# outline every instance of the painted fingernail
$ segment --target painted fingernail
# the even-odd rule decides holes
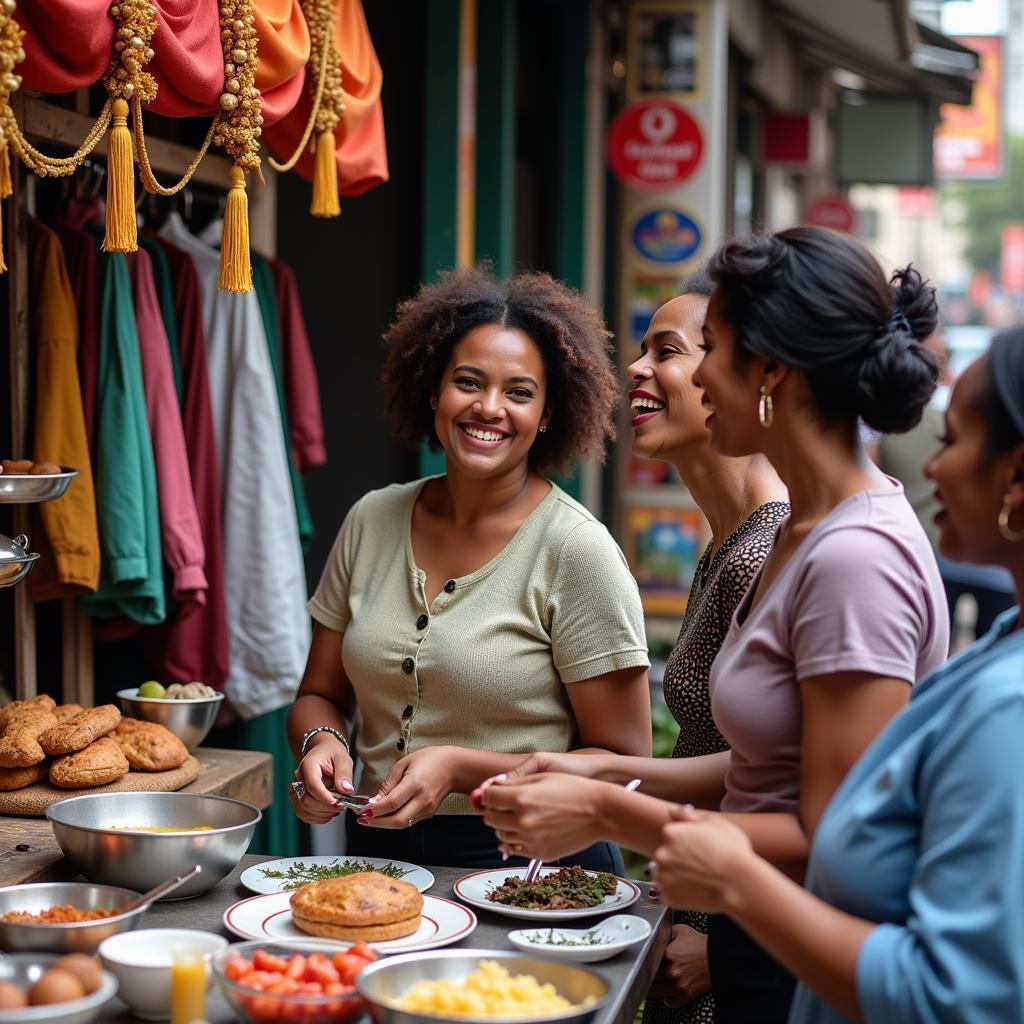
[[[368,807],[364,808],[360,816],[362,818],[369,819],[373,817],[374,815],[372,808]]]
[[[356,818],[357,823],[363,825],[369,825],[369,818],[366,814],[362,814]]]
[[[499,848],[503,861],[507,861],[509,858],[509,854],[503,846]]]
[[[483,795],[481,789],[475,789],[470,796],[471,803],[474,809],[478,811],[482,810],[483,806]]]
[[[343,780],[341,784],[342,789],[347,792],[353,792],[354,788],[352,784],[348,780]]]
[[[368,804],[373,804],[379,801],[382,798],[378,795],[374,795],[369,798]]]
[[[508,780],[508,773],[502,773],[498,775],[493,777],[492,782],[496,783],[500,783],[504,782]]]

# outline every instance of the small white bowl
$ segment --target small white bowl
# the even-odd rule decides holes
[[[611,958],[624,950],[645,940],[651,934],[651,926],[645,919],[635,915],[614,915],[589,928],[574,929],[553,927],[539,927],[514,930],[509,933],[509,940],[518,949],[556,959],[578,962],[594,962]]]
[[[167,1020],[171,1014],[171,979],[172,951],[175,946],[189,946],[202,950],[206,964],[206,982],[208,990],[212,982],[210,963],[212,955],[228,945],[228,940],[221,936],[198,930],[165,928],[161,929],[144,929],[112,936],[100,944],[98,952],[104,967],[117,977],[119,984],[119,995],[137,1017],[146,1020]]]

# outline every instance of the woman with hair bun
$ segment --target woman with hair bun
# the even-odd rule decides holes
[[[909,267],[887,279],[875,258],[851,237],[817,227],[727,243],[713,256],[708,270],[715,283],[704,326],[704,357],[693,377],[702,390],[713,448],[727,456],[766,455],[790,493],[791,513],[778,527],[773,548],[741,600],[708,678],[713,718],[730,749],[720,812],[741,827],[758,853],[794,879],[803,879],[811,837],[825,806],[860,754],[908,699],[912,683],[945,660],[949,633],[944,594],[931,546],[899,484],[878,472],[862,454],[858,420],[886,433],[907,430],[917,422],[936,383],[937,363],[919,343],[933,331],[938,317],[933,290]],[[793,978],[726,916],[709,921],[708,954],[716,1021],[766,1024],[787,1019]],[[574,791],[579,816],[592,817],[601,836],[642,852],[654,853],[673,805],[586,779],[589,791]],[[487,788],[487,818],[505,844],[519,843],[533,856],[557,856],[560,844],[548,842],[539,807],[557,804],[558,776],[545,775]],[[560,826],[564,831],[568,813],[559,807]],[[675,799],[699,803],[683,790]]]
[[[600,522],[545,476],[587,457],[603,457],[619,395],[610,357],[609,335],[599,315],[580,296],[544,273],[521,273],[501,282],[481,268],[448,272],[403,303],[383,339],[388,349],[382,381],[388,410],[402,440],[445,450],[447,473],[370,492],[348,512],[309,607],[316,624],[305,674],[289,719],[289,736],[299,764],[289,793],[300,819],[321,824],[339,814],[339,796],[352,792],[353,757],[363,762],[362,789],[374,798],[357,819],[349,818],[349,853],[474,868],[502,864],[494,835],[474,816],[466,793],[537,748],[649,755],[651,739],[647,651],[638,589],[616,544]],[[605,870],[622,870],[619,852],[603,842],[569,860]],[[347,723],[358,713],[360,730],[350,741]]]
[[[954,387],[939,451],[926,462],[925,474],[936,486],[940,551],[954,560],[1004,566],[1014,577],[1018,606],[1002,615],[986,636],[915,686],[909,706],[891,721],[850,772],[819,819],[804,890],[756,855],[746,835],[719,816],[680,807],[657,852],[658,878],[667,902],[728,915],[800,979],[790,1024],[960,1022],[995,1024],[1024,1020],[1024,931],[1019,920],[1024,891],[1024,638],[1019,606],[1024,593],[1024,328],[997,334],[988,354],[967,368]]]

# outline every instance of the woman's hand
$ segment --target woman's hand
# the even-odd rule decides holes
[[[610,784],[558,773],[545,773],[510,782],[501,781],[500,775],[479,796],[484,821],[495,830],[503,852],[550,861],[578,852],[601,838],[598,809],[603,791]]]
[[[670,907],[716,913],[725,911],[730,888],[754,855],[750,840],[742,830],[718,813],[694,810],[690,805],[672,807],[670,812],[673,822],[662,829],[662,845],[655,850],[656,880],[662,901]]]
[[[553,772],[595,779],[600,778],[605,759],[601,754],[589,754],[537,752],[528,756],[513,768],[500,774],[485,779],[471,794],[471,799],[475,808],[479,811],[483,806],[483,794],[492,784],[517,782],[529,776]]]
[[[385,828],[405,828],[420,820],[433,816],[441,802],[452,792],[457,770],[458,748],[447,746],[434,746],[415,751],[395,763],[368,807],[357,820],[362,824]]]
[[[672,935],[650,993],[652,997],[662,1000],[670,1009],[684,1006],[697,997],[710,991],[711,985],[707,954],[707,936],[686,925],[681,924],[673,926]]]
[[[289,795],[294,812],[299,819],[309,824],[322,824],[331,820],[341,811],[332,792],[343,794],[353,792],[352,779],[353,762],[346,747],[328,732],[313,737],[306,754],[295,770],[292,781],[302,783],[302,796],[298,796],[294,785],[289,784]]]

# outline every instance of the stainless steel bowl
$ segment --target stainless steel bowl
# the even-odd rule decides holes
[[[54,803],[45,811],[61,850],[88,880],[105,883],[122,883],[144,892],[165,879],[176,876],[196,863],[202,871],[165,898],[174,900],[188,898],[208,890],[233,869],[247,850],[262,812],[250,804],[228,798],[196,794],[152,792],[123,794],[93,794],[67,798]],[[125,830],[134,826],[193,829],[197,826],[214,826],[208,831],[146,832]]]
[[[571,1009],[560,1014],[516,1019],[527,1023],[554,1022],[562,1024],[587,1024],[601,1008],[608,996],[609,985],[598,973],[574,964],[545,959],[530,954],[510,952],[506,950],[471,950],[464,949],[405,954],[386,958],[364,968],[356,978],[357,989],[368,1001],[371,1014],[376,1024],[436,1024],[444,1016],[419,1014],[395,1008],[391,1001],[402,997],[417,981],[447,979],[457,983],[465,980],[478,966],[481,960],[495,960],[513,974],[530,974],[542,982],[550,982],[561,995],[574,1005]],[[491,1024],[499,1018],[452,1017],[464,1024]],[[581,1005],[589,999],[594,999],[588,1006]]]
[[[32,503],[53,500],[63,495],[73,478],[79,474],[77,470],[62,467],[62,472],[58,474],[43,474],[37,475],[0,473],[0,503]]]
[[[112,999],[118,988],[117,980],[110,972],[102,971],[99,989],[83,997],[62,1003],[24,1007],[13,1010],[0,1010],[0,1021],[12,1024],[88,1024],[98,1016],[102,1007]],[[59,958],[55,955],[18,953],[0,958],[0,981],[12,983],[25,990],[41,977],[46,970],[54,966]]]
[[[116,692],[123,711],[128,716],[163,725],[178,737],[190,751],[194,750],[205,738],[213,725],[225,695],[219,694],[214,697],[192,699],[142,698],[137,695],[137,687]]]
[[[137,928],[147,907],[99,920],[65,924],[19,924],[0,921],[0,948],[7,951],[26,950],[60,953],[74,952],[93,953],[104,939],[116,933]],[[137,898],[141,894],[124,888],[88,883],[27,883],[0,888],[0,917],[14,911],[38,913],[54,906],[69,904],[81,910],[105,909],[118,910]]]
[[[28,551],[29,542],[25,534],[12,539],[0,534],[0,588],[12,587],[23,579],[31,569],[35,561],[39,558],[39,554]]]

